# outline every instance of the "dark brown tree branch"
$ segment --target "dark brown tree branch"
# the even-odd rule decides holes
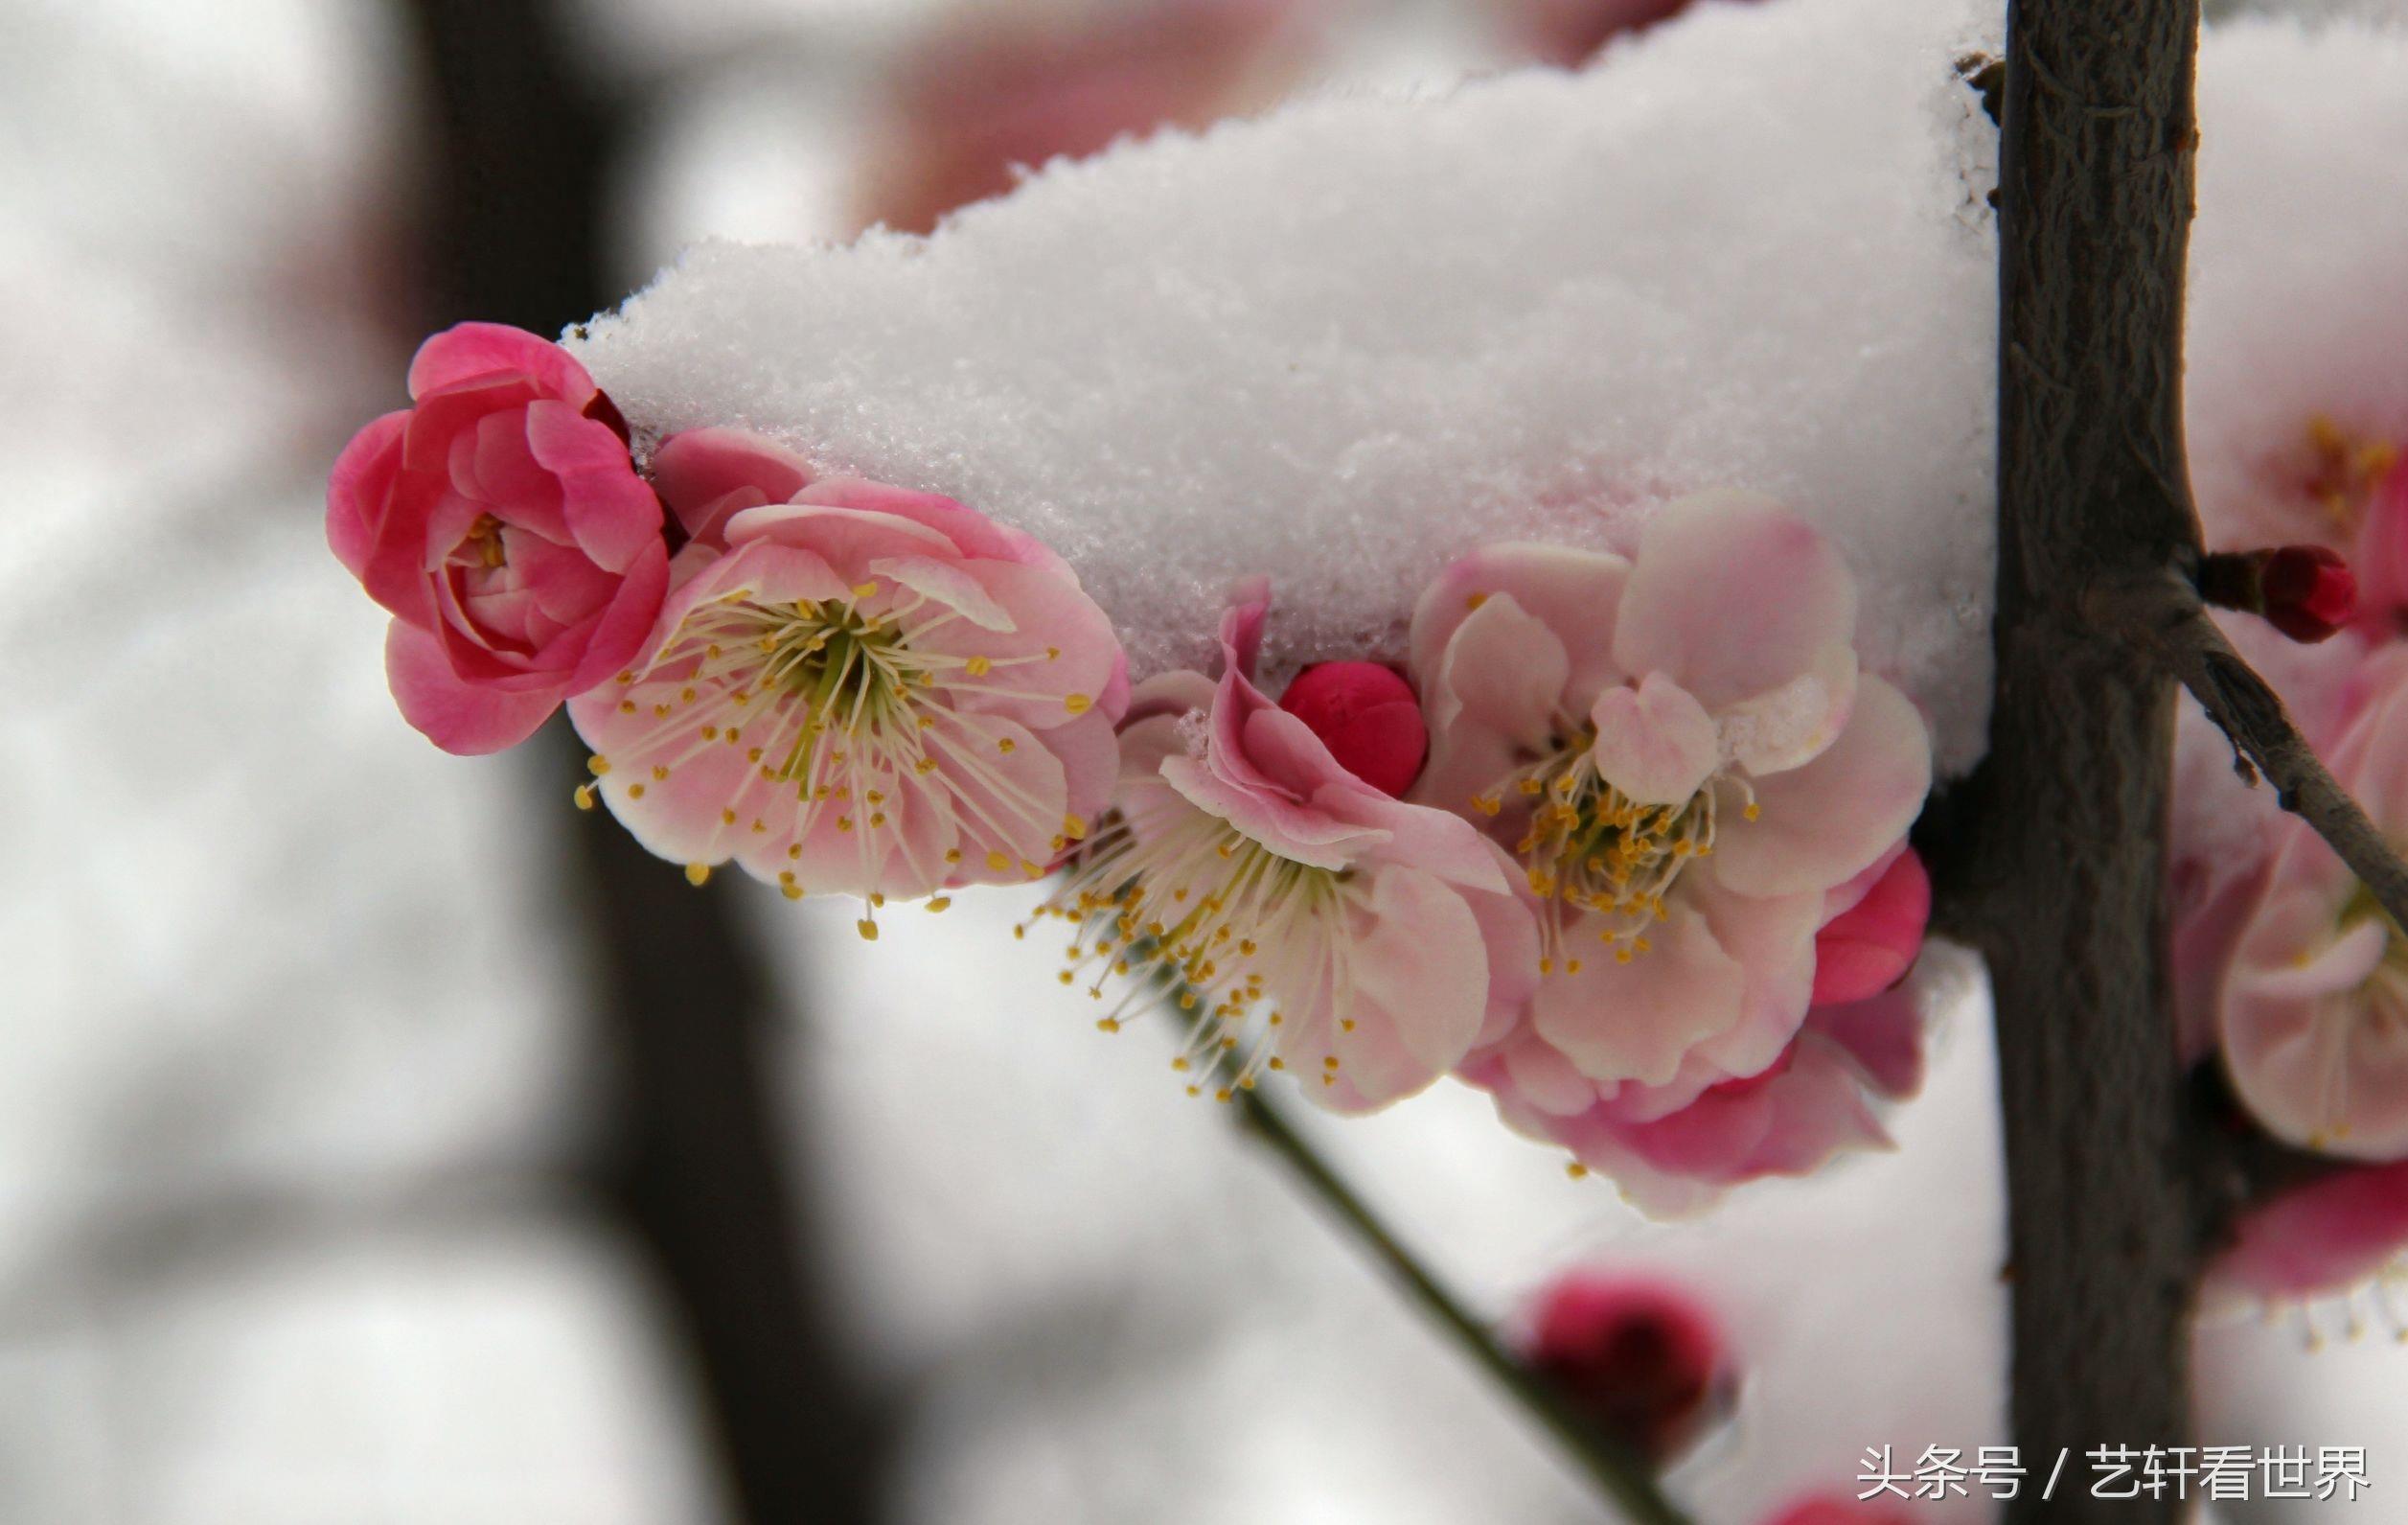
[[[1950,902],[1950,924],[1986,954],[1994,986],[2008,1186],[2015,1438],[2041,1477],[2056,1459],[2104,1446],[2187,1444],[2189,1319],[2203,1251],[2170,1010],[2164,852],[2170,781],[2173,690],[2168,677],[2091,615],[2094,589],[2135,584],[2197,554],[2181,433],[2182,290],[2191,200],[2196,0],[2015,0],[2002,100],[1999,556],[1995,697],[1988,761],[1950,801],[1936,871]],[[2009,1510],[2016,1520],[2169,1522],[2184,1509],[2176,1500],[2098,1501],[2071,1482],[2048,1501],[2032,1487]]]
[[[2176,573],[2170,573],[2099,601],[2100,615],[2121,625],[2190,690],[2254,770],[2276,788],[2282,807],[2305,820],[2335,851],[2398,925],[2408,929],[2408,868],[2359,806],[2339,785],[2294,725],[2278,696],[2234,649],[2211,617],[2194,589]]]

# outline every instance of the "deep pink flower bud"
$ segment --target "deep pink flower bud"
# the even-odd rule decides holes
[[[1765,1525],[1913,1525],[1914,1516],[1889,1497],[1865,1502],[1846,1494],[1829,1494],[1800,1500],[1767,1520]]]
[[[2356,611],[2358,583],[2343,557],[2326,546],[2303,543],[2247,552],[2213,554],[2204,559],[2197,583],[2202,595],[2210,604],[2258,613],[2289,638],[2307,643],[2323,641],[2349,624]]]
[[[1334,661],[1312,665],[1299,672],[1279,699],[1280,707],[1296,716],[1327,746],[1336,761],[1353,774],[1391,797],[1402,797],[1419,774],[1428,750],[1428,734],[1415,690],[1404,678],[1387,666],[1367,661]]]
[[[1928,873],[1912,848],[1902,848],[1873,878],[1854,903],[1827,919],[1815,936],[1816,961],[1813,1000],[1816,1005],[1835,1005],[1863,1000],[1894,986],[1911,969],[1918,956],[1931,911],[1932,892]],[[1826,894],[1826,908],[1851,887]]]
[[[1529,1364],[1563,1388],[1602,1428],[1658,1466],[1666,1463],[1700,1432],[1728,1394],[1730,1380],[1721,1338],[1710,1317],[1697,1303],[1675,1289],[1645,1280],[1572,1272],[1543,1293],[1526,1354]]]
[[[2322,641],[2345,627],[2355,613],[2356,582],[2352,571],[2338,554],[2323,546],[2303,544],[2281,547],[2270,553],[2261,573],[2265,617],[2286,635],[2303,642]]]

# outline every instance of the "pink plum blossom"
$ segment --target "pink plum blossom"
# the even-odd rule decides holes
[[[1089,971],[1089,992],[1100,1001],[1111,975],[1137,975],[1102,1027],[1112,1031],[1164,974],[1186,985],[1181,1004],[1197,1017],[1194,1045],[1180,1068],[1229,1052],[1225,1084],[1199,1072],[1190,1092],[1250,1084],[1261,1068],[1316,1077],[1302,1089],[1334,1110],[1367,1111],[1425,1087],[1481,1041],[1499,1036],[1536,985],[1536,934],[1505,856],[1460,817],[1396,799],[1345,770],[1311,728],[1266,698],[1252,678],[1268,597],[1258,583],[1245,587],[1222,623],[1223,673],[1217,683],[1193,671],[1163,675],[1137,686],[1122,736],[1117,813],[1089,843],[1043,913],[1072,924],[1066,984]]]
[[[528,737],[564,699],[607,682],[643,646],[669,585],[660,503],[634,471],[619,414],[579,363],[557,345],[514,328],[468,322],[432,336],[420,348],[407,376],[413,406],[381,417],[357,433],[337,459],[328,487],[327,534],[333,552],[393,617],[386,647],[388,681],[406,719],[445,750],[468,754],[499,751]]]
[[[2274,1135],[2296,1144],[2363,1159],[2387,1160],[2408,1156],[2408,943],[2313,827],[2286,816],[2271,824],[2273,845],[2262,890],[2239,925],[2219,994],[2217,1031],[2234,1087],[2252,1115]],[[2364,698],[2328,760],[2342,785],[2395,843],[2408,839],[2408,659],[2396,648],[2364,662]]]
[[[1279,82],[1310,51],[1309,30],[1296,24],[1310,7],[1296,0],[1135,0],[1107,8],[990,8],[973,23],[947,25],[917,46],[895,76],[890,127],[866,177],[864,209],[872,220],[900,230],[925,233],[955,207],[1009,192],[1025,168],[1100,151],[1118,138],[1173,124],[1198,129],[1222,117],[1270,102]]]
[[[1108,804],[1115,770],[1114,724],[1128,702],[1123,656],[1108,622],[1064,562],[1039,543],[948,498],[850,478],[814,478],[784,451],[730,430],[665,443],[662,477],[682,519],[699,533],[677,556],[676,585],[649,638],[613,681],[571,703],[571,717],[591,747],[601,797],[648,848],[700,874],[729,859],[790,894],[837,890],[871,899],[863,936],[875,936],[874,908],[887,897],[921,897],[951,885],[1035,880],[1083,836]]]
[[[2373,1281],[2403,1278],[2403,1252],[2408,1252],[2408,1162],[2351,1167],[2277,1195],[2241,1215],[2232,1242],[2212,1265],[2202,1299],[2212,1307],[2248,1301],[2265,1305],[2300,1304],[2333,1295],[2347,1295]],[[2398,1335],[2408,1342],[2408,1326]]]
[[[1735,1382],[1721,1331],[1709,1311],[1682,1290],[1654,1280],[1592,1271],[1568,1273],[1544,1290],[1522,1352],[1527,1364],[1556,1383],[1602,1429],[1655,1465],[1663,1466],[1689,1444],[1731,1398]]]
[[[1494,546],[1452,566],[1420,600],[1410,640],[1433,741],[1415,798],[1473,815],[1512,846],[1541,910],[1543,981],[1523,1020],[1468,1073],[1497,1094],[1509,1121],[1608,1170],[1720,1181],[1808,1167],[1835,1148],[1878,1139],[1854,1079],[1864,1056],[1828,1027],[1800,1035],[1818,986],[1817,933],[1864,900],[1897,855],[1930,783],[1929,744],[1920,715],[1892,684],[1857,668],[1854,582],[1836,553],[1806,522],[1761,497],[1723,492],[1667,505],[1641,535],[1636,558],[1533,545]],[[1877,946],[1895,932],[1887,897],[1837,935],[1834,964],[1865,959],[1864,925]],[[1855,1017],[1839,1026],[1879,1051],[1892,1078],[1895,1021]],[[1836,989],[1888,971],[1895,953],[1831,979]],[[1783,1073],[1740,1098],[1715,1089],[1766,1075],[1779,1063]],[[1914,920],[1916,890],[1885,889]]]

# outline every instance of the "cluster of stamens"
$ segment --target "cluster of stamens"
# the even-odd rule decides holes
[[[1096,1026],[1113,1033],[1171,994],[1188,1028],[1185,1046],[1171,1065],[1189,1077],[1187,1093],[1227,1101],[1254,1085],[1260,1073],[1289,1068],[1280,1051],[1293,1023],[1281,1004],[1317,993],[1327,998],[1337,1015],[1328,1044],[1356,1029],[1342,998],[1353,983],[1349,903],[1362,892],[1352,870],[1319,867],[1284,857],[1205,812],[1183,811],[1158,834],[1142,839],[1115,813],[1067,866],[1061,887],[1014,934],[1022,937],[1046,919],[1068,924],[1070,938],[1058,978],[1101,1003],[1116,982],[1119,993]],[[1336,1085],[1342,1060],[1333,1052],[1319,1060],[1322,1085]],[[1278,971],[1269,965],[1274,950],[1283,958]]]
[[[1512,850],[1525,866],[1529,888],[1541,902],[1542,974],[1580,972],[1579,936],[1591,932],[1611,957],[1623,963],[1652,951],[1647,932],[1666,915],[1665,897],[1691,861],[1711,855],[1717,834],[1717,781],[1731,783],[1742,794],[1746,818],[1754,820],[1759,811],[1745,778],[1726,774],[1676,805],[1635,801],[1602,778],[1594,760],[1594,729],[1560,729],[1551,748],[1470,801],[1475,810],[1493,819],[1511,809],[1527,812],[1526,827]],[[1584,913],[1596,919],[1580,925]]]
[[[650,770],[626,789],[634,800],[720,747],[739,750],[755,772],[723,806],[712,846],[730,850],[743,834],[787,833],[789,861],[802,859],[804,838],[825,819],[859,842],[862,882],[871,881],[886,843],[901,833],[888,809],[908,789],[918,809],[945,809],[987,840],[1049,839],[1057,855],[1085,834],[1086,824],[1031,797],[998,761],[1019,746],[1012,729],[944,702],[946,690],[973,685],[982,694],[1009,696],[1008,668],[1059,659],[1059,649],[998,659],[930,650],[923,637],[961,616],[912,592],[875,613],[861,607],[882,586],[865,581],[841,599],[766,603],[741,589],[691,612],[647,670],[618,675],[621,715],[651,714],[654,726],[631,745],[617,746],[618,761]],[[985,868],[1035,880],[1047,870],[1043,864],[989,849]],[[883,896],[872,894],[859,930],[872,939]],[[783,893],[799,899],[807,889],[790,868],[777,876]],[[1073,693],[1062,702],[1073,715],[1089,708],[1089,697]],[[598,777],[610,772],[614,759],[596,755],[588,766]],[[576,795],[581,809],[593,805],[591,785]],[[701,884],[709,869],[696,863],[688,876]],[[958,866],[963,851],[952,846],[943,861]],[[951,902],[940,896],[927,903],[939,912]]]
[[[2310,461],[2307,488],[2341,528],[2356,529],[2374,487],[2400,462],[2400,447],[2389,441],[2358,436],[2327,416],[2313,418],[2308,427]]]

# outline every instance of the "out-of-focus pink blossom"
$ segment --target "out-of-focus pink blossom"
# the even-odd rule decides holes
[[[2408,459],[2401,459],[2397,449],[2382,448],[2369,464],[2370,484],[2364,491],[2364,505],[2351,559],[2357,581],[2356,616],[2359,624],[2379,636],[2397,635],[2408,619]]]
[[[700,871],[730,859],[791,894],[836,890],[871,898],[924,896],[947,885],[1034,880],[1086,834],[1107,806],[1115,770],[1114,724],[1128,702],[1123,657],[1107,620],[1062,560],[1039,543],[951,499],[851,478],[814,478],[787,452],[729,430],[663,445],[672,499],[698,535],[677,556],[676,585],[647,642],[611,682],[571,703],[572,719],[596,752],[597,787],[612,810],[650,850]]]
[[[1218,683],[1190,671],[1163,675],[1137,687],[1122,737],[1117,814],[1090,843],[1043,913],[1070,923],[1074,939],[1066,984],[1087,973],[1098,1001],[1112,974],[1139,974],[1102,1027],[1116,1028],[1122,1012],[1150,999],[1155,973],[1184,982],[1198,1032],[1182,1069],[1235,1050],[1223,1082],[1199,1073],[1190,1090],[1250,1084],[1258,1069],[1299,1071],[1309,1097],[1338,1110],[1368,1110],[1423,1088],[1510,1020],[1536,984],[1536,936],[1502,853],[1459,817],[1395,799],[1345,770],[1311,728],[1269,700],[1251,681],[1268,595],[1259,583],[1243,588],[1222,625],[1224,670]]]
[[[393,617],[386,647],[388,679],[405,718],[446,750],[469,754],[501,750],[529,736],[562,700],[607,681],[643,645],[668,587],[668,559],[659,502],[634,471],[620,415],[580,364],[557,345],[513,327],[468,322],[427,339],[407,375],[413,405],[376,420],[352,440],[334,465],[328,490],[327,535],[333,552]]]
[[[2235,1239],[2212,1265],[2204,1297],[2210,1305],[2247,1301],[2269,1304],[2295,1303],[2352,1291],[2399,1262],[2408,1246],[2408,1162],[2346,1169],[2280,1194],[2245,1213],[2236,1225]],[[2398,1334],[2408,1342],[2408,1329]]]
[[[1689,1295],[1655,1280],[1583,1271],[1566,1275],[1548,1287],[1538,1302],[1524,1353],[1528,1364],[1561,1387],[1603,1431],[1660,1467],[1688,1445],[1729,1399],[1733,1379],[1723,1339],[1709,1312]]]
[[[1118,138],[1174,125],[1194,128],[1268,103],[1310,46],[1299,19],[1311,7],[1300,0],[1148,0],[1084,13],[1030,7],[1027,14],[1000,12],[935,35],[894,79],[889,138],[872,162],[863,201],[870,220],[903,231],[927,233],[947,211],[1010,191],[1020,169],[1097,152]]]
[[[1517,1125],[1565,1144],[1593,1167],[1724,1181],[1809,1166],[1844,1144],[1879,1138],[1850,1079],[1846,1044],[1805,1045],[1735,1118],[1730,1101],[1689,1112],[1718,1085],[1763,1075],[1790,1051],[1816,993],[1818,931],[1866,898],[1897,852],[1930,784],[1929,741],[1915,706],[1881,678],[1859,673],[1853,647],[1854,583],[1834,550],[1806,522],[1762,497],[1726,492],[1667,505],[1642,535],[1636,559],[1530,545],[1495,546],[1456,565],[1421,599],[1410,638],[1433,740],[1417,798],[1472,814],[1512,846],[1541,909],[1543,982],[1524,1021],[1473,1070]],[[1905,879],[1855,923],[1897,937],[1915,896]],[[1866,971],[1834,971],[1835,989],[1871,978]],[[1713,1137],[1709,1119],[1749,1134]]]
[[[2287,816],[2270,825],[2273,846],[2265,885],[2239,926],[2218,1001],[2218,1036],[2236,1090],[2253,1116],[2273,1134],[2296,1144],[2369,1160],[2408,1156],[2408,944],[2331,848],[2305,822]],[[2366,661],[2366,691],[2347,730],[2326,758],[2340,781],[2388,838],[2408,840],[2408,664],[2395,652]]]
[[[1332,661],[1311,665],[1300,671],[1280,695],[1279,706],[1301,719],[1328,748],[1340,766],[1391,797],[1404,797],[1419,774],[1427,753],[1428,738],[1418,698],[1410,683],[1390,667],[1366,661]]]
[[[1790,1504],[1766,1520],[1765,1525],[1913,1525],[1915,1517],[1904,1504],[1887,1495],[1869,1500],[1861,1500],[1847,1493],[1817,1495]]]
[[[1577,68],[1614,38],[1646,29],[1688,10],[1693,0],[1502,0],[1515,43],[1539,62]]]

